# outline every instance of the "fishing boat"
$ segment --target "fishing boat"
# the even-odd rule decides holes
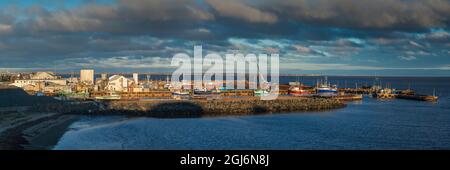
[[[215,95],[220,94],[220,90],[218,89],[206,90],[208,89],[204,88],[202,89],[194,89],[194,90],[193,94],[196,95]]]
[[[322,96],[336,96],[338,93],[338,89],[336,85],[332,85],[327,81],[327,77],[325,77],[325,81],[317,84],[316,91],[317,95]]]
[[[398,94],[398,90],[392,88],[391,83],[387,82],[385,88],[381,88],[381,81],[380,83],[380,89],[377,90],[372,93],[372,97],[374,98],[381,99],[392,99],[396,98]]]
[[[299,77],[297,77],[297,81],[293,82],[289,82],[289,85],[288,94],[294,96],[307,96],[311,94],[310,87],[306,86],[302,83],[299,81]]]
[[[190,95],[190,92],[188,91],[176,91],[172,92],[172,95]]]
[[[202,89],[196,89],[193,91],[193,95],[192,98],[197,99],[215,100],[217,100],[221,98],[221,95],[219,90],[217,89],[212,90],[208,90],[204,88]]]
[[[361,94],[343,94],[345,95],[340,95],[333,97],[333,98],[344,101],[352,101],[361,100],[363,99],[363,95]]]
[[[271,93],[267,90],[255,90],[254,92],[254,96],[260,97],[263,96],[267,96]]]
[[[300,85],[301,86],[291,86],[288,91],[289,94],[293,96],[307,96],[311,94],[309,90],[304,86]]]
[[[172,97],[177,100],[188,99],[190,99],[190,92],[188,91],[176,91],[172,92]]]
[[[117,94],[113,94],[111,93],[110,95],[106,96],[96,96],[95,99],[100,100],[120,100],[121,98],[121,96]]]
[[[374,98],[385,99],[392,99],[396,97],[397,96],[394,92],[395,90],[389,88],[386,88],[382,89],[378,91],[377,92],[372,94],[373,99]]]
[[[194,91],[194,95],[207,95],[212,94],[212,91],[209,91],[205,89],[195,89]]]

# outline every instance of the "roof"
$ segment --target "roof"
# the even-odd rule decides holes
[[[52,72],[37,72],[31,75],[31,79],[55,79],[56,77],[54,73]]]
[[[109,76],[109,81],[113,81],[117,80],[121,78],[123,78],[129,80],[125,77],[120,75],[114,75],[110,77]]]

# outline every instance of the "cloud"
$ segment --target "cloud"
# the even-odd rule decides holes
[[[408,61],[416,60],[417,58],[414,56],[409,55],[407,56],[399,56],[400,59]]]
[[[419,43],[413,41],[409,41],[409,44],[415,47],[422,48],[426,48],[424,46],[419,44]]]
[[[15,13],[20,16],[12,27],[18,32],[24,34],[91,32],[102,32],[115,34],[138,35],[146,34],[161,37],[174,37],[188,39],[226,39],[230,37],[260,38],[270,36],[280,38],[299,37],[307,39],[329,39],[352,36],[363,38],[368,36],[377,37],[397,36],[395,31],[424,32],[431,28],[442,27],[448,27],[450,22],[450,2],[443,0],[406,1],[388,0],[381,2],[369,0],[344,0],[340,1],[326,0],[287,0],[281,1],[263,0],[259,1],[243,0],[232,0],[228,1],[216,0],[199,1],[195,0],[117,0],[116,4],[96,4],[95,1],[67,9],[49,10],[39,6],[31,6],[21,11],[17,8]],[[210,30],[210,35],[198,34],[192,31],[201,28]],[[0,13],[0,24],[2,18]]]
[[[209,20],[213,20],[214,16],[207,11],[202,9],[195,1],[191,0],[119,0],[116,5],[103,5],[90,3],[73,9],[49,11],[42,8],[34,7],[29,11],[30,15],[37,15],[33,17],[27,17],[26,21],[21,21],[21,25],[24,30],[35,32],[101,32],[127,34],[160,33],[174,30],[193,29],[195,22]]]
[[[438,32],[433,32],[428,34],[425,38],[432,39],[448,39],[450,38],[450,34],[448,32],[444,31],[436,31]]]
[[[280,53],[280,61],[287,63],[327,64],[309,68],[316,69],[321,66],[345,70],[354,69],[395,68],[401,67],[420,68],[431,68],[450,61],[448,49],[450,45],[449,27],[450,21],[449,0],[382,0],[378,1],[364,0],[285,0],[281,1],[265,0],[231,0],[227,1],[211,0],[117,0],[110,3],[98,3],[94,1],[85,1],[75,6],[49,8],[39,3],[32,6],[8,7],[0,6],[0,67],[31,68],[41,68],[52,67],[55,63],[62,67],[75,67],[92,66],[118,68],[129,67],[144,68],[144,63],[163,65],[165,60],[180,52],[191,53],[194,45],[203,45],[204,50],[221,53],[238,50],[242,53]],[[17,6],[13,0],[10,6]],[[420,58],[420,62],[412,62]]]
[[[110,69],[125,68],[169,68],[171,62],[170,58],[163,58],[155,56],[150,57],[138,56],[115,56],[104,59],[92,57],[82,58],[73,58],[60,61],[55,64],[60,68],[79,68],[77,67],[86,68],[106,68]]]
[[[357,28],[388,29],[392,29],[415,30],[425,28],[444,26],[448,25],[450,14],[450,2],[446,0],[413,0],[409,1],[389,0],[374,1],[372,0],[342,0],[338,1],[328,0],[292,0],[276,1],[264,0],[265,7],[271,11],[275,11],[280,16],[294,19],[298,21],[338,27]]]
[[[118,11],[126,17],[123,18],[134,19],[135,16],[138,19],[142,19],[150,21],[162,21],[179,20],[177,21],[188,19],[195,21],[196,20],[208,20],[213,19],[213,16],[209,13],[201,8],[194,0],[131,0],[119,0],[118,5]]]
[[[326,53],[323,52],[318,50],[311,49],[310,47],[306,47],[301,45],[292,45],[293,48],[298,52],[304,54],[311,54],[321,56],[326,56]]]
[[[12,25],[2,24],[0,24],[0,34],[4,34],[9,33],[12,31]]]
[[[303,70],[362,70],[380,70],[384,69],[383,67],[367,66],[360,66],[348,64],[344,64],[338,63],[340,64],[324,63],[326,64],[318,63],[286,63],[279,65],[284,69]]]
[[[279,53],[279,49],[277,48],[270,47],[266,47],[265,50],[266,51],[269,53],[275,54],[273,53]]]
[[[293,45],[293,46],[298,52],[305,53],[310,53],[312,50],[310,48],[299,45]]]
[[[207,3],[211,5],[214,10],[218,12],[220,16],[227,17],[244,20],[253,23],[267,23],[272,24],[276,22],[278,18],[277,17],[277,16],[273,14],[268,12],[264,12],[256,8],[250,6],[241,1],[235,0],[229,0],[225,1],[221,0],[206,0]]]

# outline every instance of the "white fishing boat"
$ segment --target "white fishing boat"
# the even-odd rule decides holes
[[[121,98],[122,97],[118,94],[116,94],[110,93],[109,95],[105,96],[96,96],[95,99],[100,100],[120,100]]]

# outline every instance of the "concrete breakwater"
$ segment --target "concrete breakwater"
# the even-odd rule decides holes
[[[194,100],[186,101],[114,101],[105,104],[105,108],[91,113],[94,114],[123,114],[131,116],[144,116],[162,118],[184,118],[205,117],[216,116],[239,115],[249,115],[286,112],[307,111],[316,111],[340,108],[345,106],[345,104],[336,99],[316,98],[279,98],[281,99],[267,101],[252,99],[215,100],[209,101],[198,101]]]

